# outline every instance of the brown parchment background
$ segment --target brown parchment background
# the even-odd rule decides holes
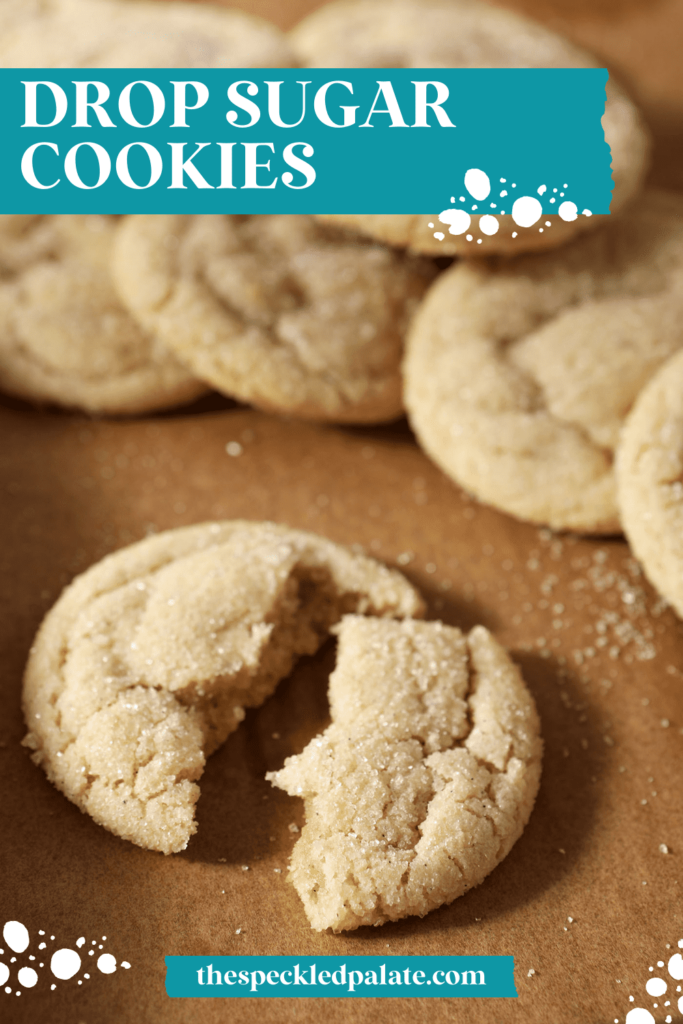
[[[650,1007],[658,1022],[677,1009],[645,995],[648,968],[675,953],[683,932],[680,884],[683,856],[683,627],[637,576],[623,541],[558,538],[474,503],[451,483],[422,455],[405,423],[371,430],[322,427],[276,419],[211,396],[185,411],[133,421],[97,421],[0,399],[0,924],[15,918],[30,928],[31,946],[12,963],[11,996],[0,990],[0,1020],[44,1024],[156,1024],[345,1021],[451,1022],[491,1024],[621,1024],[632,1005]],[[266,784],[264,777],[327,723],[326,679],[334,662],[333,645],[302,663],[263,708],[253,712],[207,765],[198,810],[199,831],[183,854],[167,858],[120,841],[83,815],[49,784],[21,746],[20,678],[35,629],[65,583],[104,554],[154,531],[209,519],[239,517],[276,520],[362,546],[391,564],[411,552],[405,571],[430,600],[430,615],[464,627],[483,621],[511,648],[539,704],[546,746],[542,787],[530,824],[508,858],[480,888],[426,917],[340,936],[312,933],[284,870],[295,838],[286,826],[303,821],[301,804]],[[515,957],[518,999],[170,1000],[164,992],[165,954],[251,954],[509,954]],[[656,137],[652,182],[683,189],[683,5],[675,0],[521,0],[516,5],[603,55],[640,102]],[[133,966],[106,977],[91,967],[91,980],[62,982],[51,992],[48,955],[85,937],[84,953],[105,934],[104,948]],[[309,0],[247,0],[236,5],[287,26],[318,5]],[[596,622],[608,611],[633,629],[597,646]],[[37,987],[15,996],[17,967],[45,962]],[[241,442],[241,456],[225,453],[229,441]],[[45,960],[35,947],[46,940]]]

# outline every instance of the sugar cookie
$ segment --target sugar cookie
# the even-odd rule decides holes
[[[529,820],[539,784],[542,747],[535,704],[507,653],[481,625],[466,635],[441,623],[406,621],[401,623],[346,616],[335,630],[339,636],[337,668],[330,678],[331,725],[299,755],[287,759],[284,768],[268,776],[274,784],[305,801],[306,823],[291,858],[291,877],[314,929],[341,931],[425,913],[450,902],[480,882],[505,857]]]
[[[315,653],[334,623],[346,612],[401,616],[422,614],[422,600],[401,574],[316,535],[271,524],[235,521],[188,527],[164,533],[113,553],[72,582],[46,617],[32,648],[24,679],[24,711],[29,730],[25,742],[52,782],[86,813],[115,834],[144,847],[169,853],[183,849],[196,828],[193,818],[205,758],[219,746],[244,716],[244,707],[262,703],[300,655]]]
[[[313,419],[355,423],[387,421],[402,413],[400,364],[407,322],[435,272],[428,260],[406,259],[384,247],[348,239],[304,216],[224,216],[140,216],[128,218],[118,234],[113,267],[121,298],[141,323],[171,347],[196,375],[231,396],[266,409]]]
[[[640,395],[624,426],[616,460],[619,506],[625,533],[637,558],[641,561],[646,574],[657,589],[672,605],[679,616],[683,617],[683,353],[679,353],[662,366]]]
[[[549,254],[457,264],[437,280],[419,311],[409,337],[405,367],[405,399],[413,427],[426,451],[449,475],[481,500],[519,517],[556,528],[593,532],[616,532],[619,528],[612,459],[624,418],[642,387],[662,363],[683,344],[683,199],[677,195],[651,191],[596,232]]]
[[[38,15],[15,25],[0,38],[0,67],[91,67],[95,68],[176,67],[279,67],[292,65],[292,55],[284,36],[277,28],[262,19],[216,5],[177,2],[112,0],[46,0],[40,6]]]
[[[77,215],[46,217],[0,217],[0,389],[31,401],[55,403],[96,413],[131,414],[173,406],[197,397],[207,390],[161,342],[142,330],[122,306],[113,288],[108,267],[116,218]]]
[[[291,31],[289,39],[302,65],[311,67],[430,68],[543,67],[600,67],[600,62],[574,44],[520,14],[471,0],[343,0],[318,8]],[[470,230],[459,235],[451,234],[449,226],[438,223],[438,215],[335,215],[323,217],[325,221],[358,230],[386,243],[436,255],[479,256],[496,253],[517,253],[557,247],[578,233],[595,227],[604,218],[580,216],[570,222],[552,214],[550,228],[520,227],[510,216],[512,198],[499,202],[506,215],[495,214],[500,227],[493,236],[478,229],[478,214],[473,214]],[[647,169],[649,143],[647,131],[636,107],[613,81],[609,80],[603,125],[605,138],[611,148],[614,185],[611,209],[615,213],[639,189]],[[435,229],[446,235],[441,241],[435,237]],[[441,210],[452,205],[446,195]]]

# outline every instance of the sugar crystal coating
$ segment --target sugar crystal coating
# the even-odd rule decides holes
[[[427,912],[451,901],[479,883],[507,854],[529,819],[539,784],[542,747],[535,704],[507,653],[483,627],[475,627],[468,635],[437,622],[370,620],[349,614],[335,629],[339,637],[338,664],[329,681],[332,724],[299,755],[287,759],[283,769],[268,776],[275,785],[305,800],[306,824],[292,854],[291,876],[313,928],[341,931]]]
[[[24,742],[55,785],[101,825],[139,845],[168,853],[183,849],[196,828],[194,810],[205,760],[241,722],[245,707],[261,704],[302,654],[314,654],[340,616],[350,611],[373,615],[420,615],[422,599],[399,573],[318,536],[270,524],[235,521],[180,528],[116,551],[75,580],[47,615],[32,648],[24,679],[24,710],[29,732]]]

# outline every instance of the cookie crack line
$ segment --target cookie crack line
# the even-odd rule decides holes
[[[306,823],[291,857],[290,874],[313,928],[340,931],[423,913],[449,902],[481,881],[510,850],[528,820],[538,788],[542,746],[534,703],[507,655],[483,627],[476,627],[466,639],[459,630],[434,622],[364,620],[347,615],[335,630],[339,635],[337,666],[330,679],[331,725],[300,754],[287,759],[282,770],[267,774],[272,783],[305,801]],[[424,706],[443,730],[424,741],[430,726],[429,716],[415,729]],[[428,686],[433,700],[424,700]]]
[[[436,272],[434,267],[419,258],[412,259],[320,226],[311,217],[293,216],[286,222],[278,215],[253,215],[244,228],[231,215],[155,219],[144,215],[126,218],[116,237],[113,272],[122,300],[143,326],[157,334],[197,376],[229,395],[267,409],[315,420],[337,422],[385,422],[402,414],[400,363],[408,317]],[[257,252],[263,268],[249,275],[249,265]],[[253,235],[264,236],[256,248]]]
[[[302,654],[314,654],[344,612],[394,616],[423,615],[423,600],[400,573],[321,537],[272,524],[237,521],[184,528],[155,536],[112,554],[73,582],[47,616],[32,647],[24,679],[24,710],[30,730],[24,741],[50,778],[72,801],[111,831],[142,846],[168,853],[183,849],[196,828],[194,810],[205,760],[244,719],[244,707],[261,704]]]

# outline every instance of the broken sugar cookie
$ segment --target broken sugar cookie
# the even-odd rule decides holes
[[[591,235],[577,239],[552,253],[456,264],[436,281],[417,314],[408,339],[404,367],[406,408],[422,447],[447,474],[481,500],[518,517],[555,528],[600,533],[620,531],[613,466],[613,459],[622,424],[640,390],[666,359],[683,345],[683,198],[673,193],[650,191]]]
[[[240,11],[210,4],[134,0],[45,0],[36,6],[32,18],[14,18],[0,38],[0,67],[181,68],[200,67],[287,67],[293,64],[293,56],[283,33],[266,21]],[[104,103],[104,110],[110,110],[113,121],[119,123],[116,102]],[[192,96],[187,100],[190,107],[195,102]]]
[[[438,622],[369,620],[349,614],[334,630],[339,636],[337,666],[330,678],[329,694],[332,724],[299,755],[287,759],[283,768],[266,776],[277,786],[305,801],[306,823],[292,854],[290,876],[314,929],[348,930],[426,913],[453,900],[481,882],[508,853],[529,819],[539,785],[542,749],[539,721],[533,700],[507,653],[483,626],[467,634]]]
[[[236,521],[198,525],[169,531],[120,550],[95,565],[69,585],[42,624],[33,645],[24,678],[23,707],[29,732],[24,741],[53,783],[84,812],[112,832],[143,847],[168,853],[183,850],[196,829],[194,810],[205,760],[243,720],[244,708],[262,703],[301,655],[314,653],[343,614],[350,611],[379,616],[422,615],[423,600],[400,573],[321,537],[269,523]]]
[[[430,68],[600,68],[601,62],[558,34],[517,13],[474,0],[344,0],[317,8],[290,32],[289,39],[303,67]],[[551,214],[549,228],[540,221],[530,226],[520,226],[510,214],[516,197],[509,183],[494,185],[484,204],[465,191],[465,183],[452,185],[460,214],[455,218],[449,194],[443,197],[444,222],[436,215],[329,215],[321,220],[357,230],[386,243],[434,255],[479,256],[496,253],[514,254],[560,246],[572,236],[595,227],[604,217],[578,215],[566,220]],[[611,208],[613,213],[638,192],[648,167],[649,137],[638,109],[610,77],[606,89],[606,103],[602,123],[606,142],[610,145],[614,186]],[[480,217],[487,214],[483,231]],[[568,190],[564,198],[571,202],[572,196]]]
[[[269,410],[317,420],[354,423],[382,422],[397,418],[403,410],[400,367],[405,332],[411,316],[436,270],[428,260],[405,258],[383,246],[351,239],[304,216],[255,215],[151,216],[129,216],[118,233],[114,264],[115,278],[123,301],[141,324],[161,338],[196,375],[227,395]]]
[[[139,327],[118,299],[112,283],[109,265],[116,218],[90,215],[36,216],[11,215],[0,218],[0,390],[34,402],[50,402],[95,413],[128,414],[148,412],[187,402],[206,392],[208,387],[197,379],[161,341]]]
[[[647,577],[683,619],[683,352],[679,352],[663,365],[639,396],[625,423],[617,453],[616,470],[620,511],[625,533],[635,555],[642,564]]]

